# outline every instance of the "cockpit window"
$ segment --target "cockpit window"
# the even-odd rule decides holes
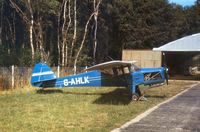
[[[112,69],[103,69],[105,70],[100,70],[101,72],[107,75],[113,75],[113,73]]]
[[[138,71],[140,68],[137,66],[133,64],[131,65],[121,66],[109,68],[107,69],[101,69],[100,71],[106,75],[113,75],[118,76],[119,75],[128,74],[132,72]]]
[[[124,69],[123,69],[125,74],[131,73],[130,72],[129,67],[124,67]]]
[[[137,66],[133,64],[131,66],[131,72],[134,72],[139,70],[141,69]]]
[[[119,75],[123,74],[123,71],[121,70],[124,70],[120,67],[111,68],[113,69],[114,76],[115,75]]]

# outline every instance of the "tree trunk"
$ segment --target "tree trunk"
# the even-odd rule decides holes
[[[82,40],[81,45],[76,55],[74,63],[74,67],[76,67],[78,58],[81,51],[83,47],[86,37],[88,29],[88,26],[90,21],[94,15],[98,15],[98,12],[93,12],[90,16],[85,26],[84,35]],[[95,6],[95,9],[98,10],[99,8],[99,6],[102,0],[99,0],[97,6]],[[94,5],[96,3],[94,0]],[[75,73],[77,71],[74,71],[74,75]]]
[[[61,56],[60,52],[61,54],[60,49],[60,22],[61,12],[60,14],[62,7],[61,9],[62,5],[61,4],[60,9],[58,15],[58,20],[57,27],[58,25],[57,30],[57,41],[58,55],[58,67],[60,64],[61,60],[60,56],[61,58]]]
[[[97,40],[96,36],[97,32],[97,15],[98,11],[97,13],[98,10],[96,8],[96,0],[94,0],[94,11],[95,13],[94,18],[95,24],[94,37],[94,41],[93,39],[94,43],[93,55],[93,59],[94,63],[96,62],[95,57],[96,59],[96,54]]]
[[[62,27],[62,66],[66,66],[68,62],[68,48],[67,39],[69,38],[67,38],[69,30],[71,23],[71,0],[65,0],[63,12],[63,22],[64,20]],[[67,9],[67,1],[68,3],[68,14],[67,14],[66,15]],[[69,20],[68,25],[67,22],[67,16],[68,15],[68,18]],[[66,23],[67,25],[67,29],[66,27]]]
[[[77,4],[76,0],[74,0],[74,30],[72,44],[71,45],[70,58],[72,61],[73,51],[76,40],[77,32],[77,5],[75,4]]]
[[[68,46],[67,42],[69,29],[71,24],[71,0],[68,0],[68,18],[69,20],[67,28],[65,34],[66,32],[65,38],[66,44],[65,47],[66,45],[65,50],[65,64],[67,67],[68,63]]]
[[[88,26],[90,21],[94,15],[96,13],[92,13],[89,18],[85,26],[83,38],[79,49],[76,55],[74,63],[74,67],[76,67],[78,58],[81,51],[83,47],[86,37],[88,29]],[[77,71],[74,71],[74,74],[77,74],[75,72]]]
[[[33,32],[34,20],[32,8],[30,0],[28,0],[28,4],[31,17],[29,29],[29,33],[31,33],[29,35],[30,43],[32,54],[32,63],[34,63],[35,52],[34,48],[33,39]]]
[[[45,53],[43,40],[43,36],[42,32],[43,34],[42,29],[41,21],[40,19],[37,25],[38,27],[38,40],[37,40],[39,44],[39,48],[41,59],[42,62],[48,61],[45,59]]]
[[[62,66],[66,65],[65,64],[65,46],[66,42],[65,35],[66,33],[65,32],[66,18],[66,10],[67,6],[66,8],[67,4],[67,0],[65,0],[64,3],[63,17],[64,23],[63,21],[62,30],[62,46],[61,44],[62,48]]]
[[[34,21],[32,18],[31,23],[29,29],[29,34],[30,32],[29,37],[30,43],[32,54],[32,63],[34,61],[35,51],[34,52],[33,39],[33,25]]]
[[[101,0],[99,0],[98,4],[96,6],[96,0],[94,0],[94,13],[95,11],[94,18],[95,23],[94,38],[94,45],[93,54],[94,64],[96,61],[96,57],[97,43],[97,36],[98,22],[98,16],[99,6],[101,2]]]
[[[57,31],[58,33],[57,38],[58,36],[57,40],[58,38],[57,42],[58,50],[58,65],[62,65],[62,56],[63,58],[62,52],[63,54],[62,49],[63,51],[62,46],[63,48],[62,43],[63,45],[62,41],[63,31],[64,30],[63,27],[64,29],[63,24],[61,29],[60,30],[61,22],[61,16],[63,9],[63,7],[67,6],[64,4],[66,4],[66,0],[63,0],[62,3],[59,8],[58,19],[58,27]]]
[[[26,3],[29,9],[31,16],[31,20],[29,19],[28,18],[24,12],[22,10],[13,0],[9,0],[11,7],[15,9],[15,10],[22,19],[26,25],[26,28],[29,28],[27,29],[29,32],[29,38],[31,50],[32,62],[33,64],[34,56],[35,52],[34,54],[33,38],[33,34],[32,36],[33,32],[33,22],[34,24],[33,18],[33,14],[32,9],[30,5],[31,5],[30,2],[30,0],[26,1],[28,3]]]

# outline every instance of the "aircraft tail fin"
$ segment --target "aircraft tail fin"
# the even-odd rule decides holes
[[[36,64],[32,72],[31,83],[34,87],[35,86],[41,87],[42,86],[42,82],[52,80],[57,78],[53,71],[51,69],[47,64],[43,63],[39,63],[37,64]]]

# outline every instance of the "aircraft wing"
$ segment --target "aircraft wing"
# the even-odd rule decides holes
[[[110,62],[101,63],[93,66],[86,69],[85,70],[85,71],[96,70],[101,70],[110,68],[114,67],[127,66],[131,65],[137,62],[135,61],[108,61]]]

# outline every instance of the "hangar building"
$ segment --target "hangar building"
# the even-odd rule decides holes
[[[175,76],[194,77],[200,79],[200,33],[197,34],[195,34],[188,36],[182,38],[171,42],[164,45],[158,48],[154,48],[153,51],[158,51],[162,53],[162,65],[165,66],[169,67],[171,77]]]

